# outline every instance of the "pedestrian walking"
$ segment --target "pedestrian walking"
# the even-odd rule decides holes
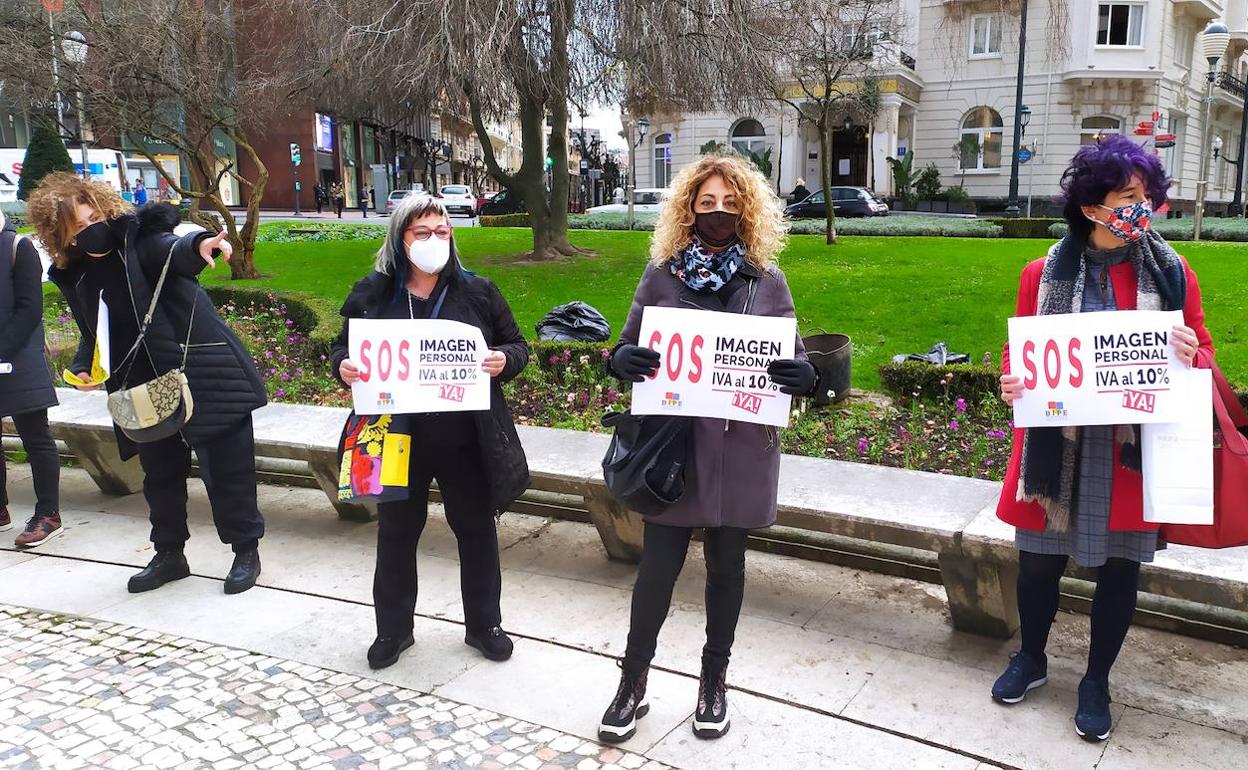
[[[366,184],[361,190],[358,197],[358,206],[361,213],[362,219],[366,219],[369,206],[370,196],[370,192],[369,188]]]
[[[633,592],[630,624],[619,687],[601,720],[599,738],[610,743],[626,740],[635,733],[637,720],[648,712],[646,693],[648,671],[694,529],[704,530],[706,571],[706,634],[693,730],[698,737],[717,738],[730,728],[726,691],[726,673],[744,593],[746,543],[750,530],[767,527],[775,522],[780,453],[778,430],[774,427],[720,419],[690,418],[690,460],[683,497],[659,514],[645,519],[642,557]],[[631,309],[609,362],[613,374],[636,383],[658,371],[660,353],[637,344],[643,311],[647,306],[678,307],[762,316],[795,317],[794,305],[784,275],[773,261],[783,246],[785,225],[767,179],[739,157],[705,156],[677,174],[656,226],[648,263],[634,294]],[[786,394],[814,393],[818,378],[798,338],[795,359],[773,361],[767,372]]]
[[[321,214],[326,195],[326,191],[325,186],[319,182],[313,188],[314,198],[317,214]]]
[[[177,209],[170,204],[151,204],[135,212],[110,186],[61,172],[47,176],[29,200],[29,219],[54,263],[48,275],[66,297],[82,338],[70,370],[88,391],[101,385],[91,377],[100,298],[109,311],[107,328],[112,369],[103,384],[110,394],[146,383],[179,367],[184,372],[193,401],[192,415],[178,434],[159,440],[138,443],[116,428],[118,447],[123,460],[137,454],[144,474],[143,490],[149,509],[154,557],[127,585],[131,593],[148,591],[191,574],[183,550],[187,539],[187,485],[191,450],[195,449],[219,537],[236,555],[224,582],[225,593],[237,593],[253,587],[261,569],[257,545],[264,532],[264,521],[258,508],[252,411],[267,403],[265,389],[249,353],[217,313],[196,277],[206,267],[216,267],[218,257],[228,262],[233,250],[224,231],[215,235],[201,230],[179,237],[173,231],[181,219]]]
[[[330,193],[338,219],[343,219],[343,210],[345,202],[345,194],[343,186],[340,182],[333,182],[330,188]]]
[[[47,409],[58,404],[44,350],[42,264],[38,252],[29,239],[18,237],[13,222],[0,211],[0,416],[11,417],[29,461],[36,501],[34,512],[14,542],[18,547],[36,547],[63,533],[59,507],[59,459],[57,449],[49,429]],[[12,520],[8,505],[6,460],[0,453],[0,531],[12,529]]]
[[[1020,568],[1016,586],[1022,644],[992,688],[993,699],[1011,705],[1047,682],[1046,643],[1059,603],[1059,582],[1070,560],[1096,572],[1087,667],[1079,688],[1074,724],[1078,735],[1093,742],[1107,739],[1112,727],[1109,675],[1129,629],[1136,604],[1140,563],[1153,561],[1158,542],[1157,525],[1144,521],[1138,426],[1087,426],[1073,429],[1045,428],[1017,429],[997,516],[1015,526]],[[1172,344],[1179,359],[1191,366],[1210,368],[1215,350],[1205,324],[1198,281],[1190,267],[1151,226],[1152,212],[1165,204],[1170,182],[1159,158],[1124,136],[1111,136],[1079,150],[1063,175],[1064,213],[1070,233],[1022,271],[1017,301],[1017,316],[1128,310],[1182,310],[1185,322],[1173,329]],[[1008,404],[1024,396],[1021,378],[1010,372],[1008,344],[1003,356],[1002,397]]]
[[[490,350],[482,366],[492,379],[489,411],[409,414],[411,439],[408,500],[378,503],[377,555],[373,591],[378,634],[366,657],[374,670],[392,665],[413,642],[413,617],[417,594],[416,548],[426,522],[429,484],[436,479],[441,492],[446,518],[458,541],[466,642],[492,661],[509,659],[514,645],[501,626],[501,572],[495,520],[528,486],[528,465],[500,386],[524,370],[530,352],[505,299],[491,281],[463,270],[455,248],[449,214],[440,199],[413,194],[402,199],[390,220],[387,238],[377,254],[373,271],[354,286],[341,309],[345,324],[331,351],[331,371],[346,386],[360,379],[359,367],[348,358],[348,326],[351,318],[450,319],[479,327]]]
[[[810,194],[809,190],[806,188],[804,179],[798,178],[795,186],[791,194],[790,199],[790,203],[798,203],[806,199]]]
[[[135,207],[145,205],[148,201],[148,197],[146,189],[142,179],[140,178],[136,180],[133,192]]]

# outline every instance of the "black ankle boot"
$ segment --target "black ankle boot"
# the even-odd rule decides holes
[[[368,650],[367,657],[370,668],[374,670],[382,669],[390,666],[397,662],[402,652],[414,645],[414,636],[409,632],[405,637],[377,637]]]
[[[704,658],[701,671],[698,701],[693,723],[693,731],[697,737],[709,739],[719,738],[727,732],[730,726],[726,696],[726,660]]]
[[[232,566],[224,581],[224,593],[229,594],[235,594],[243,592],[254,586],[261,572],[261,565],[257,549],[253,548],[236,553]]]
[[[173,581],[188,577],[190,573],[189,567],[182,550],[157,552],[147,566],[128,580],[128,592],[133,593],[139,593],[153,590]]]
[[[508,660],[513,653],[514,645],[509,636],[498,625],[484,631],[478,632],[466,629],[465,638],[465,644],[479,650],[486,659],[498,662]]]
[[[608,743],[620,743],[632,737],[636,731],[636,722],[648,713],[649,706],[646,694],[648,675],[648,666],[642,666],[622,660],[620,666],[622,670],[621,679],[615,696],[602,717],[598,734],[600,741]]]

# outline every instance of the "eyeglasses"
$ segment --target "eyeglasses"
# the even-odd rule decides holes
[[[416,240],[421,241],[427,241],[431,236],[435,235],[442,240],[448,240],[452,233],[452,228],[447,226],[440,226],[433,229],[422,227],[409,228],[407,232],[411,233]]]

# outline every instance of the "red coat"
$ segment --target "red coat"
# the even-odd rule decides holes
[[[1123,467],[1119,461],[1119,449],[1116,444],[1114,452],[1114,473],[1111,497],[1110,530],[1155,531],[1160,526],[1143,521],[1143,495],[1141,474]],[[1024,430],[1015,428],[1011,456],[997,510],[998,518],[1016,527],[1039,531],[1045,529],[1046,515],[1040,504],[1017,501]],[[1187,291],[1184,313],[1185,323],[1196,332],[1200,344],[1193,364],[1199,368],[1211,368],[1214,354],[1212,339],[1206,327],[1198,281],[1190,266],[1184,261]],[[1138,283],[1133,264],[1124,262],[1110,266],[1109,271],[1118,310],[1134,310],[1137,306]],[[1016,316],[1031,316],[1036,314],[1040,282],[1046,260],[1042,258],[1027,265],[1022,272],[1018,294]],[[1003,370],[1005,374],[1011,373],[1008,342],[1003,351]]]

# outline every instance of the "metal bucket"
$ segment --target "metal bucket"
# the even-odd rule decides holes
[[[841,402],[849,396],[851,387],[851,368],[852,340],[848,335],[823,332],[802,338],[809,360],[819,373],[820,381],[818,392],[814,396],[814,404],[825,405]]]

